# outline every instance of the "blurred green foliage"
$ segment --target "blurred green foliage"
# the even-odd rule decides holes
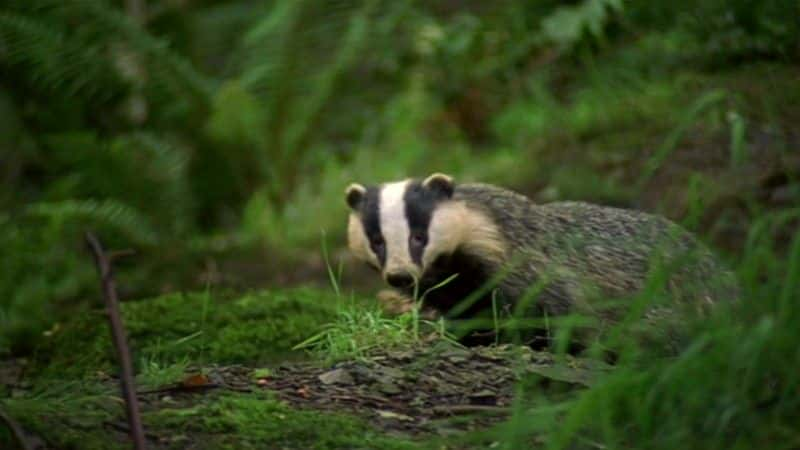
[[[271,257],[276,271],[291,270],[291,262],[318,245],[321,228],[340,240],[346,216],[340,189],[352,180],[371,182],[437,170],[519,188],[541,200],[569,198],[654,208],[665,201],[672,216],[680,219],[690,208],[683,192],[649,192],[648,186],[663,185],[663,178],[636,184],[654,150],[664,158],[651,175],[663,174],[683,148],[723,148],[726,166],[747,166],[750,143],[769,138],[769,149],[786,149],[791,126],[800,117],[793,62],[800,54],[796,1],[734,1],[624,2],[616,0],[478,2],[469,0],[432,2],[371,0],[188,1],[148,0],[145,15],[132,14],[121,0],[6,0],[0,8],[0,211],[0,353],[26,352],[49,327],[97,294],[94,270],[82,249],[81,232],[97,228],[109,248],[135,248],[140,255],[124,268],[123,293],[133,297],[208,283],[199,273],[208,259]],[[713,206],[734,196],[746,205],[725,222],[697,221],[698,227],[726,237],[744,208],[745,224],[764,209],[751,201],[760,186],[732,183],[717,191],[696,193],[692,205]],[[666,174],[678,185],[692,177],[692,170]],[[708,107],[695,103],[709,92],[720,92]]]

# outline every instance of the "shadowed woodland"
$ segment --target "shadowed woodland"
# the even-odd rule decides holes
[[[113,263],[148,448],[427,449],[800,448],[800,220],[800,3],[788,0],[569,1],[251,0],[3,0],[0,13],[0,447],[63,449],[131,448],[117,361],[95,264],[83,238],[91,230],[115,256]],[[422,319],[416,311],[393,318],[381,313],[375,296],[382,280],[347,254],[345,186],[424,176],[443,171],[459,182],[488,182],[516,190],[539,202],[579,200],[660,214],[691,230],[733,270],[741,285],[741,298],[701,320],[686,321],[687,337],[677,355],[665,356],[627,338],[640,319],[631,314],[604,337],[596,349],[576,356],[568,352],[569,325],[546,352],[504,342],[470,349],[456,344],[447,323]],[[640,299],[656,297],[657,272]]]

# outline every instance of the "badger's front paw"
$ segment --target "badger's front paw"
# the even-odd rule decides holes
[[[377,297],[382,309],[386,314],[393,315],[398,315],[412,311],[415,304],[414,300],[410,297],[394,290],[388,289],[378,292]],[[438,312],[432,308],[423,306],[419,312],[419,317],[426,320],[436,320],[439,316]]]
[[[388,289],[379,292],[377,296],[380,306],[385,313],[391,315],[399,315],[411,311],[414,306],[414,299],[394,290]]]

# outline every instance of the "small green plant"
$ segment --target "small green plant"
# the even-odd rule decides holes
[[[419,339],[420,311],[424,304],[425,297],[430,293],[447,285],[457,278],[459,274],[455,273],[444,280],[429,288],[420,296],[419,293],[419,283],[416,279],[414,284],[413,303],[412,308],[410,312],[411,316],[413,331],[413,335],[415,339]]]
[[[139,388],[148,389],[158,388],[179,382],[184,377],[189,365],[189,358],[184,358],[173,363],[164,363],[157,359],[144,357],[141,361],[137,378],[136,383]]]
[[[727,116],[727,119],[730,124],[730,163],[732,168],[738,168],[747,163],[748,153],[747,143],[745,138],[746,132],[746,123],[742,115],[735,111],[730,111]]]
[[[335,273],[333,269],[330,260],[325,230],[321,230],[321,244],[323,260],[325,264],[330,283],[337,297],[341,297],[341,280],[343,269],[343,262],[339,259]]]
[[[397,318],[387,318],[376,308],[367,308],[352,303],[339,309],[333,322],[325,326],[323,330],[293,347],[293,350],[305,349],[324,360],[331,362],[345,359],[360,358],[366,357],[370,352],[378,348],[383,349],[401,348],[413,345],[418,342],[418,337],[414,333],[413,321],[410,315],[403,315]]]

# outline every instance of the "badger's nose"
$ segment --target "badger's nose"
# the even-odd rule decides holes
[[[407,287],[412,285],[414,281],[413,277],[409,273],[391,273],[386,276],[386,280],[389,285],[396,288]]]

